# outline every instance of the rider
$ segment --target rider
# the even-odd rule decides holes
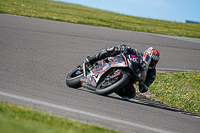
[[[122,44],[117,47],[113,46],[108,47],[108,48],[103,50],[98,54],[91,57],[89,56],[86,57],[86,61],[91,64],[99,60],[101,60],[107,57],[110,57],[115,56],[121,53],[123,53],[129,55],[135,55],[139,60],[139,72],[138,76],[143,80],[139,82],[139,91],[142,93],[144,93],[148,91],[148,87],[152,84],[156,77],[156,70],[155,68],[157,63],[158,63],[160,56],[159,52],[156,48],[152,47],[150,47],[146,50],[143,52],[138,51],[137,49],[133,49],[129,47],[124,44]],[[135,83],[132,83],[131,86],[126,87],[122,89],[121,89],[117,92],[116,93],[120,96],[124,98],[132,98],[134,97],[136,92],[134,87],[133,84]]]

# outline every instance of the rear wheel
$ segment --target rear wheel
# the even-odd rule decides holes
[[[81,69],[75,69],[70,72],[69,73],[66,78],[66,82],[67,86],[74,88],[78,88],[81,87],[80,79],[82,75],[83,77],[83,70]]]
[[[104,95],[105,96],[117,91],[122,88],[129,82],[130,78],[128,74],[125,73],[119,76],[113,77],[115,78],[111,77],[113,78],[108,77],[98,85],[96,89],[96,93],[100,95]]]

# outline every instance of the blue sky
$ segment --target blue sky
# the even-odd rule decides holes
[[[200,0],[55,0],[57,1],[61,1],[74,4],[77,4],[94,8],[115,12],[122,14],[141,17],[157,19],[172,21],[179,22],[185,22],[185,20],[190,20],[200,22]]]

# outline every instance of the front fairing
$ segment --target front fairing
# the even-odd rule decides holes
[[[128,56],[127,59],[128,64],[130,69],[131,69],[132,73],[134,73],[138,70],[139,64],[139,60],[137,56],[135,55],[126,55]]]
[[[94,87],[96,87],[99,81],[104,74],[112,68],[119,67],[128,67],[128,63],[125,56],[123,55],[119,55],[114,57],[109,57],[103,60],[93,69],[88,73],[86,77],[81,77],[80,81],[85,83]]]

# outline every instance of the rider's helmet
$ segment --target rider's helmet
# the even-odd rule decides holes
[[[147,63],[148,64],[148,68],[151,69],[153,69],[156,65],[158,62],[160,58],[160,54],[158,50],[157,49],[153,47],[149,47],[143,54],[143,61]]]

